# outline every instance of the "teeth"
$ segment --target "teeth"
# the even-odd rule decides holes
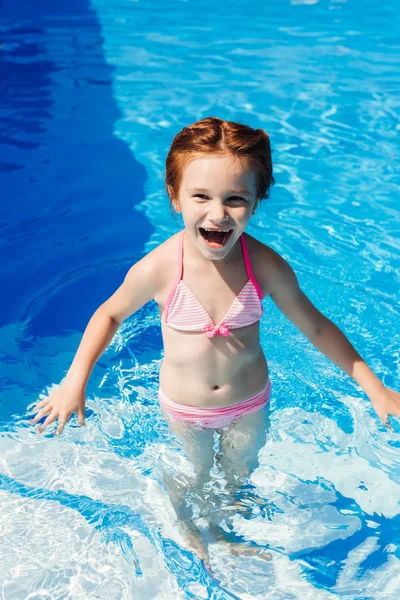
[[[228,232],[232,230],[229,229],[223,229],[215,230],[217,229],[212,229],[202,228],[206,231],[213,231],[224,232]]]

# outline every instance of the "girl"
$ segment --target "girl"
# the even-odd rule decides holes
[[[166,187],[175,212],[182,213],[185,228],[171,237],[130,268],[123,283],[108,300],[98,308],[90,320],[66,377],[56,391],[36,405],[32,425],[47,415],[39,432],[59,418],[55,436],[60,434],[72,413],[76,412],[80,424],[84,424],[85,390],[93,366],[111,341],[121,322],[153,298],[159,306],[165,355],[160,372],[159,401],[165,417],[173,431],[182,441],[196,473],[190,489],[199,489],[206,481],[215,459],[224,473],[225,481],[233,489],[246,480],[257,465],[258,452],[266,441],[265,426],[271,389],[267,362],[260,345],[259,322],[263,311],[261,300],[269,296],[279,308],[317,348],[361,386],[384,424],[388,424],[388,415],[400,416],[400,394],[385,387],[370,369],[337,326],[321,313],[304,294],[291,267],[276,251],[244,232],[261,199],[268,196],[270,186],[274,183],[269,138],[265,131],[210,116],[185,128],[174,138],[166,162]],[[193,543],[197,534],[185,511],[182,491],[171,480],[168,485],[171,498],[179,517],[186,520]],[[219,436],[219,451],[214,457],[213,436],[216,430]],[[232,552],[246,550],[243,544],[229,547]],[[198,550],[204,559],[206,551]]]

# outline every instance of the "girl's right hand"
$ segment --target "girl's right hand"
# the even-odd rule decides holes
[[[35,425],[43,416],[48,415],[43,424],[38,427],[36,433],[42,433],[46,426],[50,424],[58,417],[58,426],[54,436],[59,436],[62,432],[66,423],[72,414],[76,411],[79,425],[84,426],[85,424],[84,413],[85,409],[86,389],[81,387],[75,388],[63,381],[58,388],[34,407],[34,412],[39,410],[38,414],[28,423]]]

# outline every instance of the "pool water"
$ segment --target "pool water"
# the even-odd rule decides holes
[[[316,306],[343,330],[360,353],[387,386],[399,390],[400,263],[399,162],[399,5],[389,0],[294,0],[283,3],[249,2],[93,0],[23,3],[4,0],[0,6],[0,163],[1,293],[0,330],[1,372],[0,423],[0,587],[4,599],[229,599],[392,599],[400,594],[400,422],[392,418],[393,432],[381,425],[361,388],[316,350],[267,298],[261,323],[262,346],[269,363],[273,389],[266,444],[260,452],[260,464],[237,499],[248,508],[229,517],[229,536],[269,550],[272,560],[231,556],[221,543],[210,544],[211,573],[188,548],[161,478],[163,468],[179,480],[191,471],[183,452],[160,414],[157,400],[158,372],[163,355],[158,309],[152,302],[124,322],[94,369],[87,391],[86,428],[79,428],[74,416],[60,438],[54,438],[52,426],[40,437],[29,424],[35,402],[58,384],[67,371],[91,314],[120,284],[130,265],[183,226],[179,218],[171,216],[163,184],[165,156],[173,136],[184,126],[209,114],[265,128],[271,137],[276,185],[251,221],[247,231],[282,254],[295,269],[302,287]],[[222,478],[216,471],[213,475],[216,490]]]

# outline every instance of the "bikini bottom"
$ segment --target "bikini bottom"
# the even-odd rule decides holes
[[[195,425],[206,428],[219,428],[228,425],[242,416],[259,410],[265,406],[270,399],[271,391],[271,380],[268,378],[265,386],[262,391],[247,399],[231,405],[220,407],[203,407],[177,403],[169,399],[164,393],[160,386],[158,393],[161,408],[169,415],[176,419]]]

